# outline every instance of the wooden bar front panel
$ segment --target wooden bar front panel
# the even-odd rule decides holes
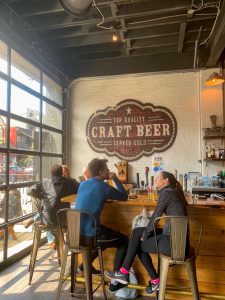
[[[211,207],[196,206],[188,205],[188,213],[190,216],[194,216],[203,223],[203,234],[200,248],[200,252],[196,262],[197,266],[197,275],[199,286],[200,293],[205,293],[225,295],[225,222],[225,210],[221,208]],[[119,202],[106,203],[102,216],[102,224],[120,231],[129,236],[131,232],[131,225],[133,218],[141,212],[144,206],[149,210],[154,210],[154,203],[138,203],[135,205],[129,205],[129,202],[125,203]],[[186,267],[176,266],[169,269],[168,280],[168,285],[183,286],[189,286],[188,276]],[[149,280],[148,274],[142,266],[137,257],[133,265],[140,284],[147,285]],[[107,249],[104,253],[104,257],[105,269],[112,270],[115,249]],[[152,255],[155,266],[157,266],[157,255]],[[192,239],[196,238],[192,235]]]

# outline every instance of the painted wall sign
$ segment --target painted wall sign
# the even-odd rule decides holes
[[[116,156],[122,159],[130,161],[138,159],[144,155],[148,156],[153,154],[155,152],[163,152],[171,146],[176,138],[177,128],[176,120],[171,111],[164,107],[160,106],[155,106],[149,103],[144,104],[136,100],[128,99],[119,103],[114,107],[109,107],[104,110],[97,111],[89,118],[86,129],[87,140],[92,149],[97,152],[103,152],[110,156]]]

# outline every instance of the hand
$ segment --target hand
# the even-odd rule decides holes
[[[109,179],[113,179],[117,178],[117,177],[116,173],[112,172],[110,172],[109,175]]]

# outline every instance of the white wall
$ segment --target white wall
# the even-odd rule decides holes
[[[189,72],[138,74],[119,76],[84,78],[73,81],[70,88],[70,95],[68,111],[68,163],[71,167],[72,175],[77,178],[81,173],[82,168],[94,157],[104,158],[108,158],[109,162],[109,166],[112,171],[116,171],[114,164],[120,160],[116,157],[109,157],[105,154],[94,152],[87,143],[86,134],[86,125],[90,116],[97,110],[102,110],[109,106],[114,106],[121,101],[129,98],[141,101],[143,103],[151,103],[156,106],[159,105],[167,107],[174,115],[177,121],[177,137],[172,147],[160,154],[164,160],[165,169],[172,172],[177,169],[179,174],[194,171],[203,172],[205,174],[214,175],[217,169],[221,169],[221,162],[217,162],[206,167],[205,162],[201,163],[198,161],[202,159],[202,148],[204,145],[202,138],[202,128],[207,127],[211,127],[210,115],[214,114],[218,116],[217,126],[223,125],[223,118],[222,91],[221,86],[205,87],[204,82],[209,75],[215,70],[211,69],[197,72]],[[140,179],[144,179],[144,167],[152,165],[152,157],[145,156],[135,162],[129,162],[129,181],[136,181],[136,172],[140,173]]]

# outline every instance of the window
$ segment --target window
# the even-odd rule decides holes
[[[8,259],[24,249],[32,245],[32,227],[26,229],[24,226],[24,221],[29,218],[36,212],[37,208],[33,204],[30,196],[27,195],[27,189],[36,182],[40,180],[44,177],[49,177],[52,165],[57,163],[62,165],[63,149],[62,151],[63,139],[63,135],[62,90],[61,86],[45,74],[38,68],[4,43],[0,41],[0,227],[0,271],[2,265],[7,263]],[[8,239],[5,245],[3,237],[6,232],[8,232]],[[6,71],[10,68],[11,74]],[[11,56],[6,53],[11,52]]]
[[[6,195],[5,191],[0,191],[0,224],[5,222],[5,207]],[[0,236],[1,238],[1,234],[0,232]]]
[[[40,70],[35,67],[29,62],[16,52],[17,51],[12,50],[11,54],[12,58],[11,73],[12,78],[13,78],[27,86],[38,92],[40,92]]]
[[[42,178],[46,178],[50,177],[50,175],[51,167],[55,164],[62,164],[62,160],[61,158],[53,157],[42,157]]]
[[[6,154],[2,153],[0,153],[0,185],[6,184]]]
[[[16,183],[29,181],[33,181],[40,180],[40,159],[38,156],[34,156],[21,154],[16,154],[12,153],[14,154],[10,154],[9,161],[10,162],[9,169],[9,182],[12,183]]]
[[[55,107],[45,102],[43,102],[43,107],[42,120],[43,124],[59,129],[62,129],[62,111]]]
[[[62,152],[62,135],[48,130],[43,130],[42,133],[42,150],[43,152],[61,154]]]
[[[11,112],[20,116],[31,119],[35,121],[39,121],[40,119],[40,99],[21,89],[14,85],[11,85]]]
[[[0,147],[6,147],[7,129],[6,122],[6,117],[5,117],[1,115],[0,116]]]
[[[1,92],[0,97],[0,109],[5,110],[7,109],[7,82],[4,80],[0,78],[0,94]]]
[[[7,60],[7,45],[3,42],[0,39],[0,71],[6,74],[7,74],[7,69],[8,65]]]
[[[61,86],[60,86],[50,78],[47,75],[43,74],[43,95],[53,101],[60,105],[62,105],[62,90]]]
[[[11,119],[10,126],[10,147],[16,149],[25,149],[33,151],[38,151],[40,148],[40,128],[30,124],[18,121],[18,120]]]

